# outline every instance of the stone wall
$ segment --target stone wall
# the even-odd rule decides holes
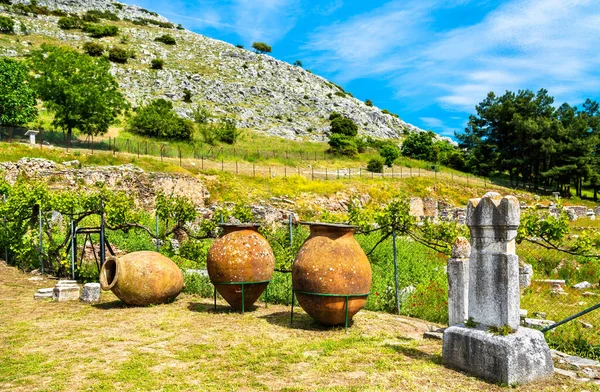
[[[170,173],[148,173],[132,165],[97,167],[81,167],[77,161],[67,162],[60,164],[44,159],[32,158],[22,158],[17,163],[9,162],[0,163],[0,176],[13,185],[20,174],[46,182],[51,190],[71,190],[79,192],[85,192],[90,189],[94,189],[103,184],[108,189],[115,191],[123,191],[135,195],[136,201],[140,206],[146,209],[153,209],[155,196],[158,192],[188,197],[198,208],[205,206],[205,200],[210,196],[204,184],[197,178],[186,175]]]

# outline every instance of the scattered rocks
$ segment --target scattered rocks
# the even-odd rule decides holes
[[[88,303],[92,303],[99,302],[101,294],[101,288],[99,283],[87,283],[84,284],[80,299],[83,302]]]
[[[53,295],[54,288],[41,288],[43,289],[38,289],[36,293],[34,295],[34,299],[38,300],[39,299],[50,299],[54,296]]]
[[[573,285],[574,288],[579,290],[588,289],[592,287],[591,283],[587,282],[588,281],[584,281]]]

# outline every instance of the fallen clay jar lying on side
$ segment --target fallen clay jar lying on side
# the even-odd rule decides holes
[[[146,306],[152,304],[160,304],[174,300],[181,292],[184,285],[183,274],[177,265],[169,258],[159,253],[150,251],[140,251],[117,257],[111,257],[106,260],[100,272],[100,282],[102,290],[111,291],[122,301],[128,305]]]

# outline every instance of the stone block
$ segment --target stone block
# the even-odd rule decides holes
[[[410,198],[409,199],[409,215],[421,218],[420,217],[424,216],[424,204],[422,199],[418,197],[412,197]]]
[[[80,294],[80,287],[77,285],[57,285],[53,288],[53,300],[61,302],[66,301],[79,300]]]
[[[519,284],[521,289],[524,289],[530,286],[531,286],[532,279],[533,275],[533,269],[531,265],[523,263],[519,267]]]
[[[38,290],[34,295],[34,299],[48,299],[53,297],[53,288],[41,288],[43,289],[38,289]]]
[[[436,199],[429,197],[425,197],[423,200],[423,215],[426,217],[436,218],[438,215],[438,202]]]
[[[520,328],[514,333],[504,336],[494,335],[482,329],[473,329],[462,326],[453,326],[446,329],[443,340],[443,364],[489,381],[510,385],[527,383],[553,376],[554,368],[549,348],[541,332],[525,328]]]
[[[101,288],[99,283],[88,283],[83,286],[80,299],[84,302],[90,303],[99,302],[101,293]]]
[[[514,254],[496,253],[472,253],[469,263],[469,286],[468,315],[477,322],[487,326],[495,326],[499,327],[507,325],[514,329],[518,329],[520,322],[520,302],[519,269],[518,257]]]
[[[553,325],[555,322],[551,320],[539,319],[529,318],[525,318],[523,324],[524,327],[536,329],[540,330],[549,326]]]
[[[573,286],[576,289],[581,290],[591,288],[592,286],[589,282],[585,281],[578,283]]]

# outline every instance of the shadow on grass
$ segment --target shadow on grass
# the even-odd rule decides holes
[[[229,306],[230,305],[225,305],[217,304],[215,309],[214,304],[209,304],[197,302],[190,302],[188,305],[188,309],[195,312],[212,313],[220,313],[224,314],[231,313],[237,313],[241,314],[241,311],[236,310]],[[254,305],[249,308],[250,309],[245,309],[245,313],[254,312],[258,307]]]
[[[307,314],[303,312],[297,312],[295,307],[293,321],[291,324],[291,313],[287,311],[282,311],[268,314],[258,317],[265,320],[269,323],[277,326],[310,331],[318,331],[325,332],[338,329],[344,329],[344,326],[331,326],[323,324],[315,320]],[[354,323],[350,320],[349,329],[352,325]]]
[[[414,347],[410,347],[405,345],[398,345],[386,344],[385,346],[401,354],[413,359],[432,362],[441,365],[442,363],[442,359],[441,355],[437,354],[431,354]]]
[[[92,305],[94,308],[104,310],[117,309],[129,307],[129,306],[119,300],[115,300],[115,301],[106,302]]]

